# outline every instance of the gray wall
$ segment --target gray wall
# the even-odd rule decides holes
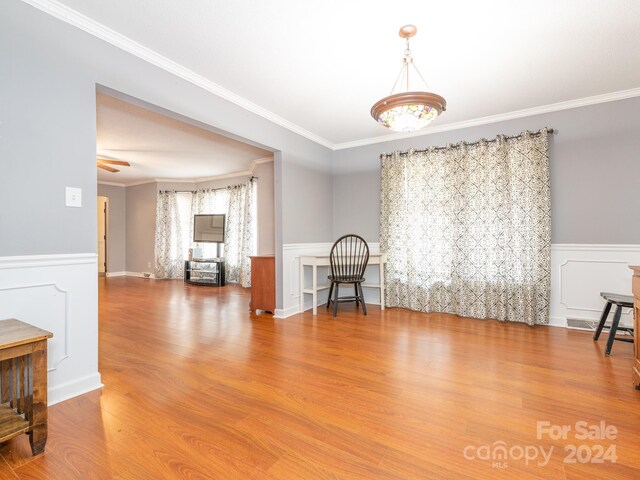
[[[95,84],[91,81],[86,67],[76,64],[78,59],[72,50],[77,50],[80,57],[87,56],[86,44],[71,27],[64,27],[58,22],[23,3],[9,0],[0,2],[0,159],[2,172],[0,179],[0,256],[46,254],[84,253],[97,251],[96,209],[97,198],[95,158],[96,142]],[[82,188],[82,208],[65,207],[65,186]],[[67,33],[57,41],[50,35],[63,30]]]
[[[105,196],[109,198],[108,207],[107,256],[107,273],[122,272],[126,270],[125,258],[126,246],[126,237],[125,188],[118,186],[98,184],[96,193],[100,196]]]
[[[258,240],[258,254],[275,254],[275,234],[274,189],[274,162],[257,164],[254,174],[258,177],[257,194]]]
[[[157,191],[165,190],[186,191],[192,191],[196,189],[196,182],[156,182]]]
[[[97,243],[95,223],[97,181],[95,165],[96,131],[95,93],[97,85],[102,85],[195,120],[276,151],[280,164],[276,202],[281,215],[276,216],[276,230],[282,230],[277,251],[282,243],[331,241],[333,204],[332,151],[233,104],[84,32],[60,21],[18,0],[5,0],[0,3],[0,106],[0,157],[3,165],[0,185],[0,255],[16,255],[95,252]],[[64,186],[83,188],[83,208],[64,208]],[[281,258],[277,256],[277,267],[281,276]],[[282,292],[278,291],[278,305],[282,306]],[[42,231],[47,232],[46,242],[42,237]],[[29,182],[29,189],[24,187],[26,178]]]
[[[640,209],[640,196],[637,189],[640,181],[640,97],[624,100],[540,115],[460,130],[428,135],[338,151],[334,152],[334,238],[346,233],[359,233],[370,241],[379,241],[380,183],[380,153],[442,145],[462,141],[474,141],[481,138],[492,138],[499,134],[513,135],[525,130],[538,130],[543,127],[552,127],[558,132],[550,137],[550,168],[552,199],[552,243],[640,244],[640,224],[637,220]]]
[[[157,196],[157,185],[155,182],[126,188],[126,270],[130,272],[154,272],[155,266],[155,231]]]

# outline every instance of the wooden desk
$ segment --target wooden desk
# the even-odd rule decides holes
[[[640,319],[640,266],[631,266],[630,268],[633,270],[632,285],[634,300],[634,355],[632,375],[633,377],[633,383],[636,389],[640,389]]]
[[[329,288],[329,284],[318,285],[317,272],[319,266],[330,266],[329,254],[325,255],[305,256],[300,256],[300,279],[299,283],[300,305],[300,312],[304,312],[304,294],[312,294],[313,314],[317,314],[317,309],[318,291]],[[377,254],[370,254],[368,265],[379,265],[379,272],[380,280],[379,284],[365,283],[362,287],[371,287],[380,289],[380,301],[381,309],[384,310],[384,299],[385,293],[384,276],[384,265],[387,261],[387,257],[386,253],[379,253]],[[304,273],[305,266],[310,266],[312,269],[312,284],[310,288],[305,288]]]
[[[22,433],[28,433],[33,455],[43,453],[47,439],[47,341],[53,334],[15,319],[0,320],[0,442],[6,441]]]

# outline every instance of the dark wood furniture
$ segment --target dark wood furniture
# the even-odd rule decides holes
[[[634,299],[634,357],[633,366],[633,383],[636,389],[640,389],[640,337],[639,339],[640,331],[639,326],[640,318],[640,266],[629,267],[633,270],[632,287]]]
[[[184,279],[185,283],[197,285],[220,286],[225,286],[225,268],[224,259],[193,259],[185,261],[184,272]]]
[[[599,322],[593,337],[594,341],[598,340],[602,330],[605,328],[605,324],[611,309],[612,305],[616,305],[616,309],[612,323],[609,329],[609,334],[605,351],[606,356],[610,355],[613,344],[615,340],[633,343],[633,337],[616,337],[617,331],[624,331],[633,334],[634,329],[630,327],[620,327],[619,324],[622,312],[622,308],[633,308],[633,296],[615,294],[601,291],[600,295],[605,299],[606,303]]]
[[[333,301],[333,316],[335,317],[337,313],[337,306],[339,302],[355,301],[357,306],[361,304],[364,315],[367,315],[366,305],[362,288],[362,284],[365,280],[364,273],[368,263],[369,257],[369,250],[367,242],[360,236],[353,234],[349,234],[341,237],[336,241],[332,247],[329,258],[330,262],[330,274],[328,278],[331,283],[326,307],[328,308]],[[354,295],[339,297],[339,286],[342,284],[352,284],[354,288]],[[332,292],[335,297],[332,299]]]
[[[47,339],[53,337],[52,333],[33,326],[15,319],[0,320],[0,442],[6,441],[22,433],[28,433],[32,452],[35,455],[43,452],[47,439]]]
[[[276,305],[275,292],[275,255],[258,255],[256,256],[251,256],[251,290],[250,311],[254,312],[257,310],[261,310],[273,313]]]

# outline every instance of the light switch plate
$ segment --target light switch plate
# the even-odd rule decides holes
[[[81,188],[70,187],[66,187],[66,200],[65,205],[68,207],[82,207],[82,192]]]

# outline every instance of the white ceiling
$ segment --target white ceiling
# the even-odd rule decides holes
[[[240,98],[239,102],[334,148],[380,140],[391,133],[368,116],[371,104],[389,93],[400,67],[404,44],[397,34],[399,27],[412,22],[419,30],[411,45],[416,63],[432,90],[446,98],[449,110],[433,123],[433,130],[489,121],[484,117],[517,115],[518,111],[566,102],[589,103],[588,97],[617,98],[640,95],[640,0],[491,0],[403,1],[375,0],[189,0],[61,0],[61,3],[169,59]],[[90,21],[67,11],[62,17],[84,24],[83,28],[105,37]],[[25,0],[35,4],[52,4],[45,0]]]
[[[120,172],[113,173],[98,169],[98,181],[131,185],[155,179],[189,180],[225,176],[240,172],[250,172],[256,161],[274,157],[271,152],[239,142],[215,133],[124,101],[102,93],[97,93],[97,153],[99,157],[128,161],[132,165],[128,167],[113,166]]]

